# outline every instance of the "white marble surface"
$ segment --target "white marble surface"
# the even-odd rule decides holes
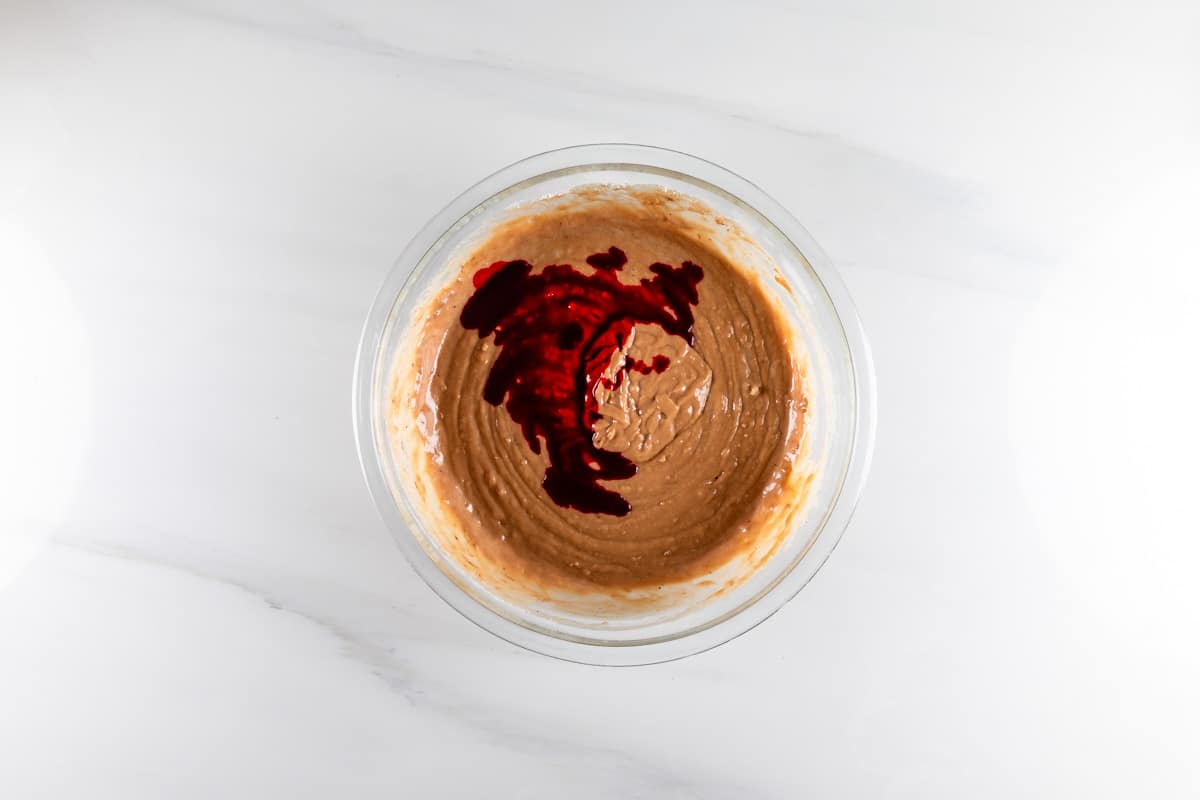
[[[803,2],[692,3],[42,2],[0,2],[0,344],[7,381],[0,400],[0,796],[5,798],[606,797],[639,798],[1196,797],[1200,790],[1197,402],[1198,18],[1196,3]],[[348,391],[358,328],[377,285],[410,234],[471,181],[519,157],[564,144],[618,140],[660,144],[708,157],[753,179],[795,212],[841,267],[873,339],[881,396],[876,464],[856,521],[819,577],[775,618],[733,643],[682,662],[638,669],[591,669],[521,652],[463,621],[420,582],[389,539],[362,485],[351,435]]]

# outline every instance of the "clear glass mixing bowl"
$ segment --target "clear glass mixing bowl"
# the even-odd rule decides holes
[[[564,148],[519,161],[478,182],[434,217],[408,245],[383,283],[366,320],[359,347],[353,385],[353,414],[358,450],[367,484],[385,523],[418,574],[442,598],[471,621],[513,643],[554,657],[600,665],[645,664],[687,656],[731,640],[771,615],[799,591],[825,562],[848,524],[868,472],[875,427],[875,386],[869,346],[845,286],[821,249],[794,217],[753,184],[714,164],[680,152],[638,145],[602,144]],[[808,415],[804,455],[814,476],[803,509],[766,559],[728,591],[682,593],[680,602],[618,614],[599,610],[603,605],[538,602],[505,594],[464,569],[439,546],[435,521],[418,500],[417,481],[409,459],[395,452],[387,428],[390,376],[402,343],[426,301],[459,270],[464,249],[513,208],[587,184],[658,186],[699,200],[747,234],[755,244],[764,286],[775,292],[806,350]]]

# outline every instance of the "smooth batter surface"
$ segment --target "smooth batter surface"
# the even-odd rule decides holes
[[[417,336],[412,385],[397,385],[392,403],[412,406],[426,459],[423,465],[442,511],[459,525],[486,563],[477,567],[529,582],[619,589],[660,585],[705,574],[754,544],[764,534],[762,521],[795,498],[781,497],[801,439],[805,412],[803,387],[786,324],[755,278],[720,255],[708,232],[675,213],[678,198],[655,190],[625,190],[609,195],[596,188],[499,225],[466,260],[459,275],[432,302]],[[497,263],[524,260],[537,272],[549,265],[572,265],[581,272],[592,272],[587,259],[616,247],[628,258],[618,278],[629,285],[651,277],[650,264],[699,265],[703,271],[692,312],[691,342],[654,324],[636,324],[614,353],[602,380],[589,388],[597,414],[589,429],[593,446],[622,455],[635,466],[631,477],[601,482],[628,504],[628,513],[587,513],[554,501],[544,486],[550,461],[543,439],[532,443],[504,405],[485,401],[485,388],[500,351],[494,334],[464,326],[463,310]]]

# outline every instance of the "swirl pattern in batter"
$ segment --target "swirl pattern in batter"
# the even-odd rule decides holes
[[[781,506],[801,501],[785,492],[803,433],[806,410],[803,380],[786,320],[753,275],[724,256],[708,234],[671,210],[678,205],[663,192],[646,189],[560,202],[500,224],[466,258],[459,275],[435,297],[419,327],[412,380],[397,384],[395,402],[414,408],[413,428],[422,439],[425,471],[444,515],[455,521],[488,567],[530,582],[607,589],[647,587],[703,576],[758,540]]]

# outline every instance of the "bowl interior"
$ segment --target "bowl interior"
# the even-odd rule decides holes
[[[845,523],[835,519],[852,468],[865,473],[864,437],[874,417],[865,419],[863,370],[870,366],[856,318],[849,330],[843,317],[854,312],[829,289],[831,269],[803,229],[752,185],[700,160],[654,150],[655,160],[638,151],[638,160],[590,160],[582,153],[511,167],[468,192],[433,222],[405,253],[379,297],[364,335],[356,406],[364,466],[378,505],[395,537],[421,575],[448,602],[489,630],[531,648],[577,660],[623,663],[640,661],[631,651],[691,640],[688,646],[659,647],[660,654],[700,649],[742,631],[772,612],[804,584],[832,549]],[[434,503],[423,502],[431,494],[404,441],[391,437],[387,420],[392,373],[411,351],[405,343],[427,302],[460,270],[463,258],[497,222],[527,211],[530,205],[593,183],[614,187],[660,187],[697,201],[742,235],[725,236],[718,244],[732,259],[754,273],[793,328],[809,406],[799,470],[806,498],[800,510],[757,550],[724,566],[718,573],[632,598],[572,593],[532,596],[519,587],[485,582],[448,555],[441,538],[446,526]]]

